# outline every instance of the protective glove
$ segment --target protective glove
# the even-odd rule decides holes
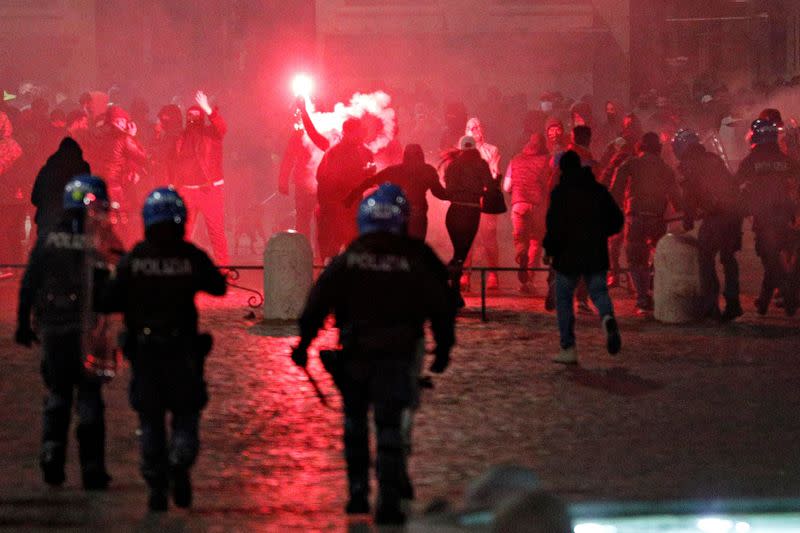
[[[307,354],[308,347],[302,344],[300,344],[294,348],[293,348],[291,356],[293,362],[298,366],[302,368],[306,367],[308,360],[308,352]]]
[[[440,374],[444,372],[449,365],[450,360],[449,349],[441,349],[437,347],[435,354],[435,358],[429,369],[432,373]]]
[[[19,325],[15,333],[15,342],[20,345],[30,348],[33,343],[38,343],[39,341],[34,331],[29,326]]]

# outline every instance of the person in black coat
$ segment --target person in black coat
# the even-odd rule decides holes
[[[360,204],[358,218],[359,235],[322,273],[311,290],[299,323],[300,339],[292,354],[293,361],[301,367],[306,368],[309,348],[331,311],[335,315],[342,350],[337,359],[326,364],[322,351],[320,356],[342,394],[344,415],[344,446],[350,498],[346,508],[348,514],[369,513],[369,475],[370,463],[368,410],[372,406],[376,429],[377,455],[375,463],[379,492],[376,514],[376,523],[402,523],[406,519],[399,502],[413,496],[407,470],[407,451],[403,433],[403,413],[414,405],[418,373],[417,360],[420,343],[424,341],[424,323],[429,319],[436,346],[430,371],[441,374],[449,365],[450,351],[455,342],[455,312],[447,282],[447,270],[431,248],[419,240],[406,235],[409,212],[408,199],[398,186],[386,182]]]
[[[37,226],[37,236],[45,235],[60,222],[63,211],[62,202],[65,185],[76,176],[91,174],[89,164],[83,159],[83,151],[77,142],[70,137],[65,137],[61,142],[57,151],[51,155],[36,177],[31,196],[31,202],[37,209],[34,220]]]
[[[436,198],[443,200],[448,200],[447,194],[440,182],[436,169],[425,162],[424,152],[419,144],[410,144],[405,147],[402,164],[389,166],[373,176],[369,177],[351,192],[346,201],[351,204],[363,194],[368,188],[388,182],[398,185],[408,197],[410,210],[408,225],[408,234],[412,237],[425,241],[428,223],[427,217],[428,205],[426,194],[429,189]]]
[[[560,337],[561,352],[553,361],[568,364],[577,363],[577,352],[575,344],[573,298],[575,289],[581,278],[585,278],[590,296],[602,319],[603,328],[607,336],[607,347],[610,354],[617,354],[621,347],[621,340],[607,286],[606,276],[609,266],[607,239],[621,230],[624,222],[623,214],[606,188],[597,182],[590,169],[581,166],[578,154],[570,150],[563,155],[560,161],[561,177],[560,183],[551,193],[550,205],[546,217],[546,233],[543,243],[546,253],[545,261],[552,264],[556,272],[556,306]]]

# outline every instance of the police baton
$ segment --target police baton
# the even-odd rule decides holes
[[[331,408],[330,404],[328,403],[326,395],[322,391],[315,379],[311,374],[306,366],[303,366],[302,369],[313,388],[322,405],[327,408]]]

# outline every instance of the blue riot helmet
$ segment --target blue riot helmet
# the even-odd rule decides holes
[[[780,130],[779,126],[773,122],[763,119],[756,119],[751,126],[751,143],[754,145],[760,145],[773,143],[777,143]]]
[[[106,184],[102,178],[86,174],[77,176],[66,184],[64,189],[63,202],[63,207],[65,210],[78,209],[84,210],[91,205],[107,209],[109,205],[109,197]]]
[[[675,154],[678,159],[683,159],[689,147],[700,144],[700,138],[695,131],[688,129],[681,129],[676,132],[671,141],[674,154]]]
[[[174,188],[170,187],[162,187],[154,190],[148,195],[144,203],[142,214],[145,228],[147,229],[156,224],[164,222],[170,222],[180,226],[185,225],[187,218],[187,210],[184,201]]]
[[[360,234],[376,232],[388,232],[398,234],[404,234],[409,216],[410,206],[403,190],[397,185],[388,182],[381,185],[377,190],[362,201],[360,205],[357,220]]]

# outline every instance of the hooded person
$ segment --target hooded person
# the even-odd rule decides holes
[[[198,213],[203,215],[211,244],[214,258],[217,264],[228,265],[228,246],[225,230],[224,201],[223,140],[227,130],[227,126],[218,109],[210,106],[208,98],[203,91],[197,91],[195,100],[197,104],[188,108],[186,114],[186,126],[177,143],[176,185],[181,195],[193,208],[186,225],[186,235],[191,236],[194,222]]]
[[[183,119],[181,111],[177,105],[171,104],[163,106],[159,111],[154,129],[154,135],[151,146],[152,157],[151,162],[151,173],[155,181],[161,184],[175,184],[177,177],[177,155],[178,144],[183,132]]]
[[[617,204],[623,206],[626,222],[624,237],[626,255],[632,280],[636,291],[636,306],[638,316],[647,316],[654,307],[650,287],[650,258],[655,249],[656,244],[666,232],[667,226],[664,218],[670,203],[675,211],[683,211],[683,199],[673,171],[662,159],[660,137],[654,132],[649,132],[643,135],[637,147],[637,155],[626,160],[616,171],[609,189]]]
[[[409,144],[404,149],[403,160],[400,164],[387,167],[373,176],[369,177],[350,193],[347,202],[351,203],[370,187],[388,182],[399,186],[405,193],[408,199],[410,208],[408,223],[408,235],[424,241],[427,233],[427,214],[428,206],[426,194],[429,190],[437,198],[441,200],[447,200],[447,194],[434,167],[426,163],[422,147],[418,144]]]
[[[499,267],[499,251],[497,231],[498,215],[481,213],[480,223],[476,240],[484,254],[487,267],[494,268]],[[472,117],[467,121],[465,135],[470,136],[475,140],[475,146],[483,160],[487,162],[492,176],[498,178],[500,170],[500,153],[497,146],[487,143],[485,139],[485,130],[480,120],[476,117]],[[499,280],[496,272],[490,271],[487,276],[486,288],[492,290],[499,288]],[[470,275],[468,270],[462,277],[461,284],[467,290],[470,285]],[[472,254],[465,261],[466,268],[472,264]]]
[[[564,151],[569,141],[566,136],[563,122],[556,117],[550,116],[545,123],[545,132],[548,151],[553,154]]]
[[[61,142],[57,151],[52,154],[37,175],[31,196],[31,203],[36,207],[35,220],[38,235],[45,235],[59,223],[62,217],[63,209],[62,201],[64,188],[75,176],[90,174],[90,165],[83,159],[83,151],[77,142],[70,137],[65,137]]]
[[[451,283],[456,297],[456,302],[459,307],[464,307],[464,302],[460,292],[463,287],[462,279],[463,267],[477,233],[481,217],[480,202],[484,188],[490,186],[493,178],[489,165],[482,157],[476,146],[476,140],[470,136],[463,136],[459,144],[460,149],[445,170],[444,177],[445,187],[450,203],[445,219],[445,225],[453,247],[453,257],[450,262]]]
[[[621,347],[621,340],[606,282],[609,263],[607,239],[622,228],[624,219],[622,213],[606,188],[596,182],[590,169],[581,165],[579,156],[574,152],[568,150],[560,160],[561,180],[552,193],[546,219],[546,233],[543,244],[547,254],[545,263],[552,264],[555,271],[556,304],[561,350],[553,361],[564,364],[575,364],[578,360],[574,328],[575,323],[573,301],[574,292],[581,279],[585,280],[589,294],[599,313],[607,339],[607,350],[612,355],[618,353]]]
[[[94,171],[106,180],[109,193],[113,201],[118,202],[122,220],[130,221],[138,216],[135,207],[139,203],[135,186],[143,173],[148,160],[148,155],[135,137],[136,130],[127,111],[119,106],[113,105],[107,108],[102,126],[92,131],[89,145],[83,148],[87,160]],[[121,238],[130,246],[138,236],[138,227],[132,223],[120,226]]]
[[[357,236],[356,218],[357,206],[346,204],[346,200],[351,191],[368,177],[374,170],[372,154],[364,144],[364,135],[361,121],[356,118],[349,118],[343,124],[341,141],[326,152],[318,167],[316,176],[317,182],[318,220],[317,220],[319,248],[321,256],[326,259],[336,256],[342,247],[350,243]]]
[[[503,185],[504,190],[511,194],[511,213],[516,263],[523,269],[535,266],[541,251],[541,242],[544,236],[548,188],[550,176],[550,155],[547,149],[545,136],[541,133],[533,133],[522,151],[513,158],[508,166]],[[530,292],[528,270],[519,270],[518,276],[522,292]]]

